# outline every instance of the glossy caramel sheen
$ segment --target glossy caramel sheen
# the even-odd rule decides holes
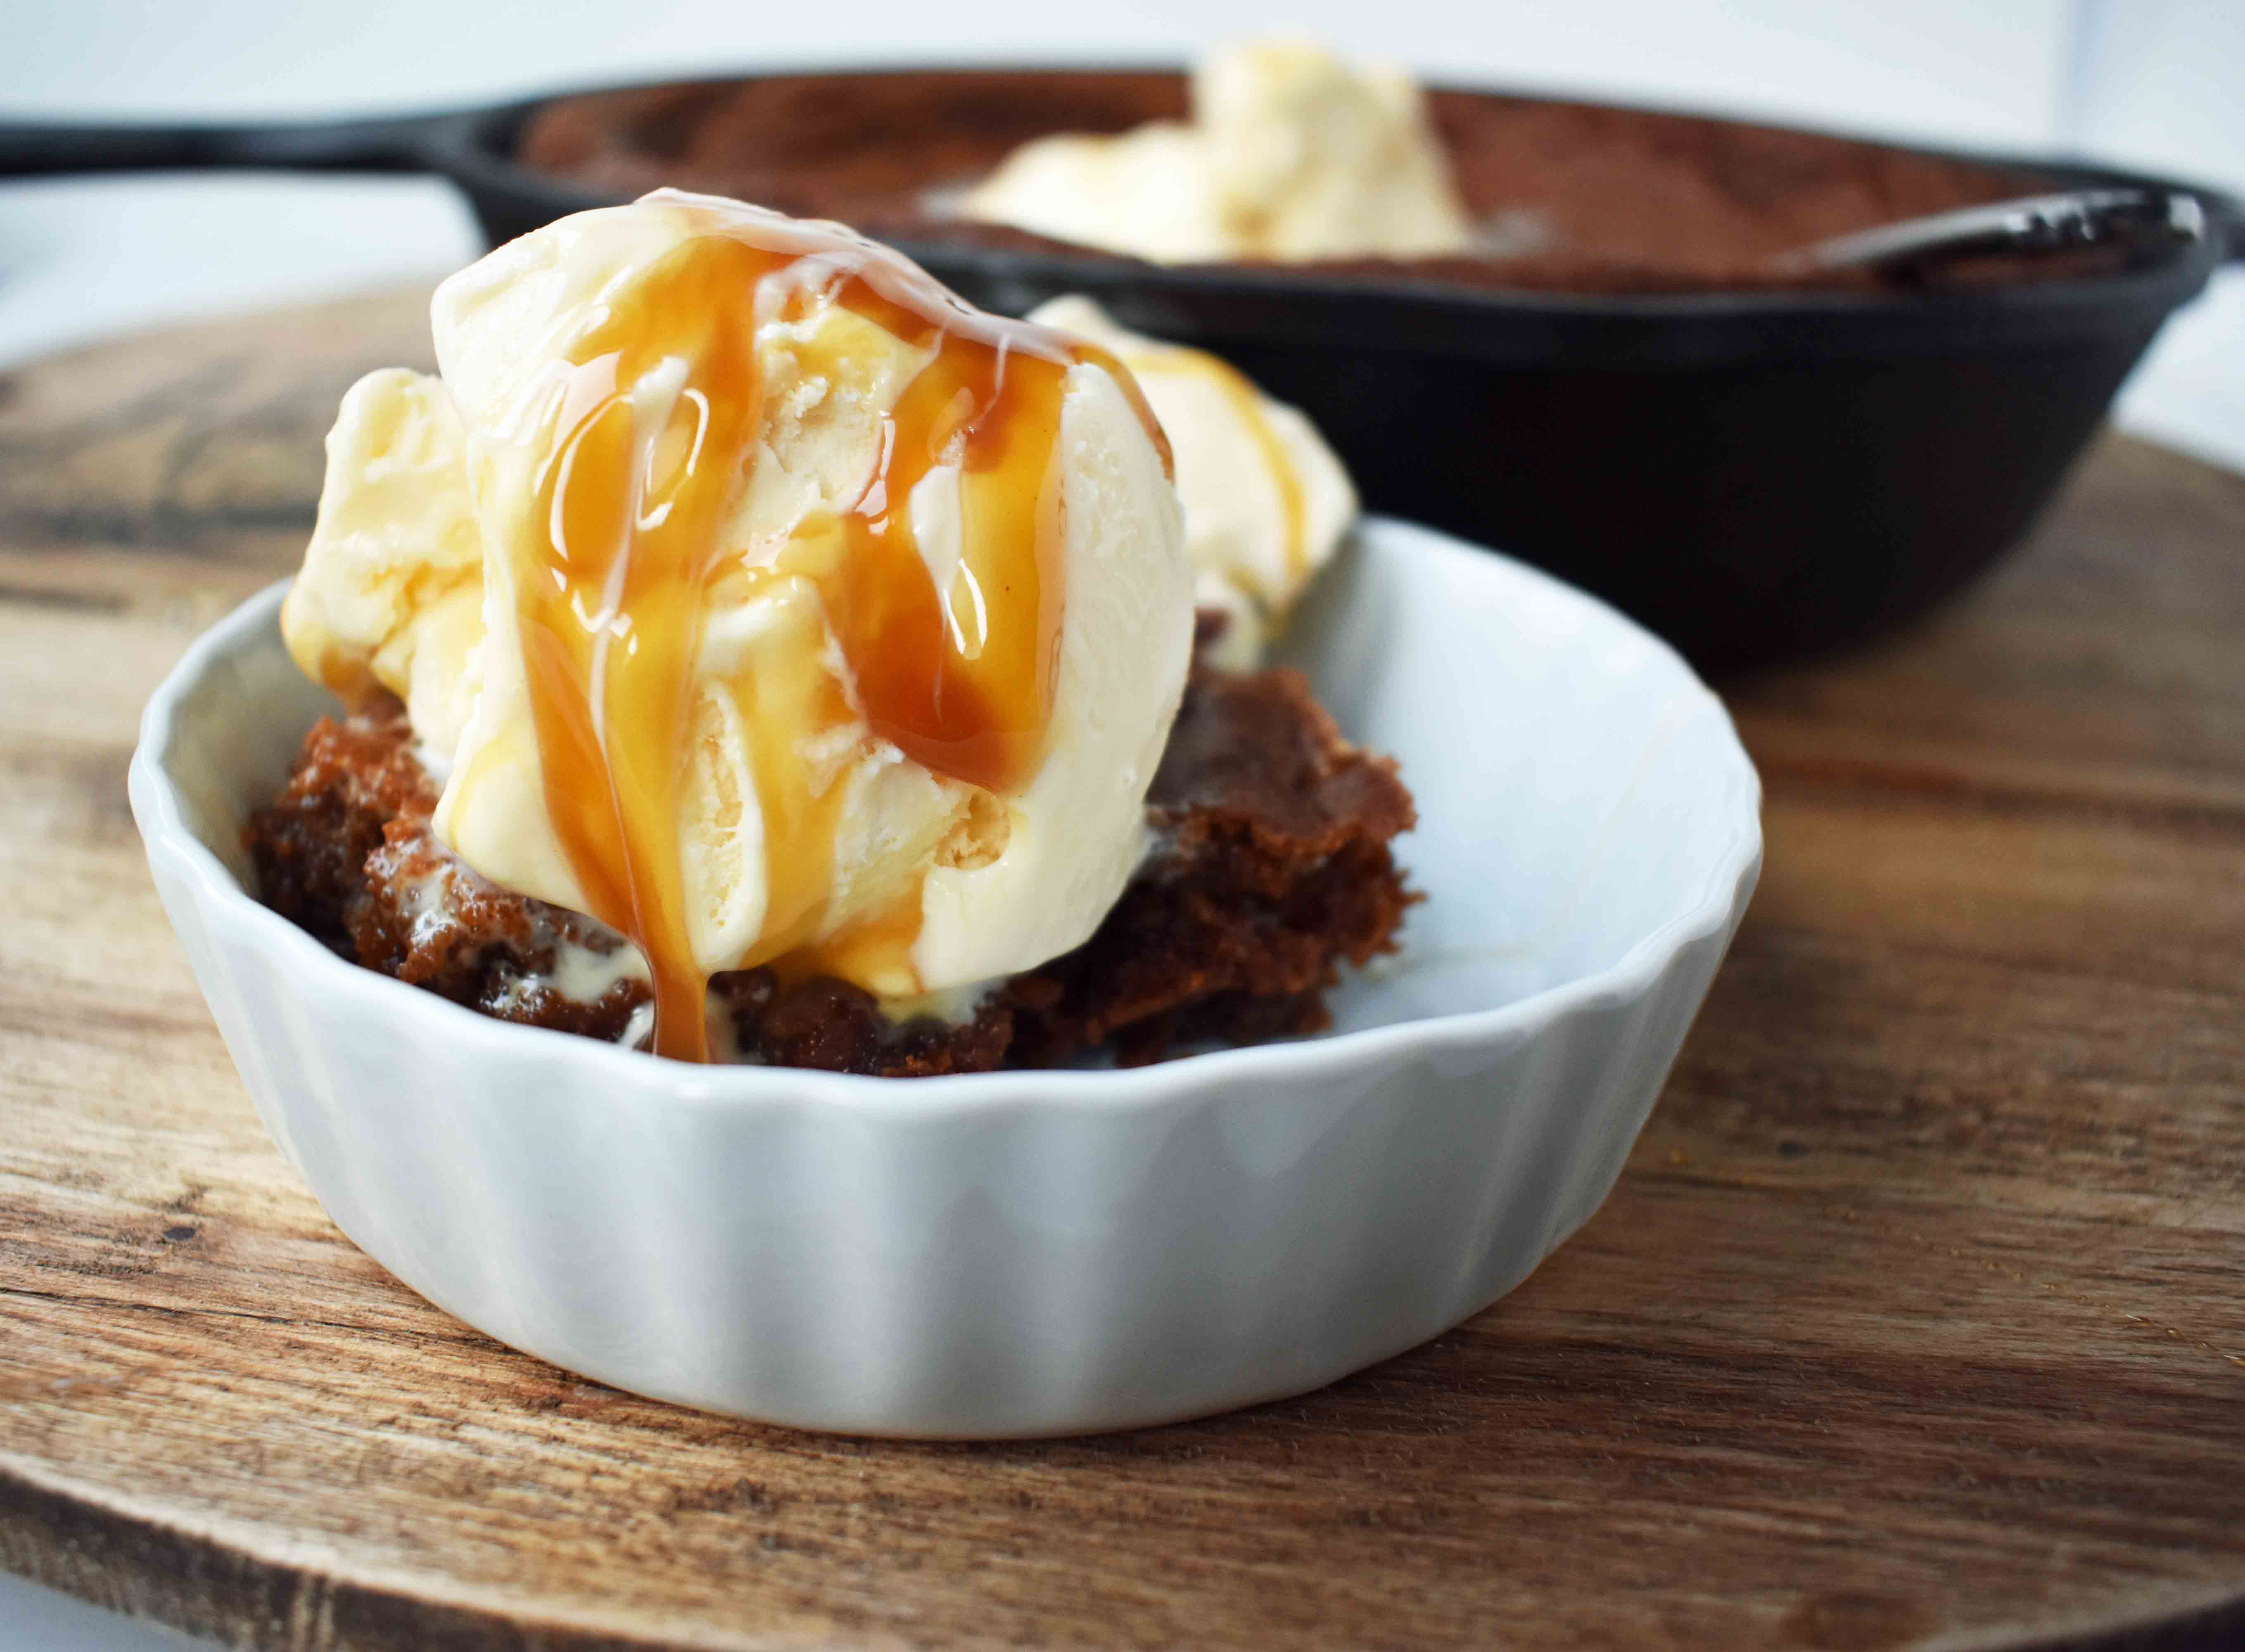
[[[651,967],[658,1053],[707,1060],[706,978],[691,943],[680,831],[690,799],[695,746],[743,731],[761,817],[768,899],[758,939],[740,963],[811,968],[848,960],[857,974],[913,988],[906,956],[919,928],[916,886],[838,935],[826,935],[833,833],[845,789],[808,755],[825,732],[863,725],[934,774],[1003,796],[1027,783],[1044,753],[1065,605],[1058,459],[1061,403],[1070,367],[1094,355],[1132,398],[1151,439],[1169,454],[1133,381],[1112,359],[1043,329],[971,313],[905,261],[839,231],[745,213],[682,207],[690,217],[685,238],[612,295],[596,323],[576,338],[539,403],[536,489],[506,545],[549,819],[593,914],[637,942]],[[845,511],[814,512],[754,561],[724,531],[757,464],[763,394],[754,339],[759,319],[787,318],[823,298],[876,324],[926,356],[887,417],[872,480]],[[937,464],[957,465],[964,533],[957,573],[940,592],[914,540],[906,502]],[[764,602],[771,616],[749,674],[712,683],[698,669],[703,620],[713,603]],[[827,665],[829,631],[853,680],[857,702]]]

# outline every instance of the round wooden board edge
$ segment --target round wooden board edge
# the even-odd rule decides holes
[[[0,1567],[100,1608],[252,1652],[673,1652],[714,1644],[607,1631],[494,1605],[437,1598],[254,1552],[120,1506],[64,1493],[0,1466]],[[2172,1590],[2092,1620],[2058,1624],[2008,1626],[1915,1643],[1924,1652],[2217,1652],[2245,1644],[2245,1590]]]

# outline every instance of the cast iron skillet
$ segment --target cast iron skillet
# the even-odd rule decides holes
[[[2158,179],[2062,164],[2001,160],[2065,185],[2107,184],[2195,195],[2209,227],[2147,266],[2106,274],[1922,293],[1749,292],[1616,296],[1468,289],[1419,280],[1224,267],[1173,268],[1056,251],[902,240],[905,249],[975,303],[1015,314],[1061,292],[1089,292],[1129,325],[1217,350],[1314,418],[1346,458],[1371,504],[1526,557],[1603,595],[1667,637],[1703,667],[1732,667],[1827,650],[1916,615],[1980,572],[2021,538],[2094,430],[2120,383],[2172,311],[2197,295],[2223,257],[2245,258],[2245,209],[2218,194]],[[155,127],[0,125],[0,175],[189,167],[436,173],[458,185],[494,244],[611,196],[512,159],[516,136],[543,99],[471,111],[356,122]]]

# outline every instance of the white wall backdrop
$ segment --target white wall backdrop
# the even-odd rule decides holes
[[[2059,110],[2055,139],[2064,146],[2245,192],[2245,0],[2084,0],[2078,23],[2077,74]],[[2245,468],[2245,267],[2220,274],[2208,297],[2172,322],[2120,399],[2118,416],[2126,427],[2238,468]]]
[[[935,6],[875,0],[841,11],[699,0],[557,0],[546,3],[389,0],[378,6],[287,3],[285,0],[197,0],[197,3],[91,4],[85,0],[18,0],[10,7],[13,53],[0,72],[0,104],[14,110],[196,112],[218,106],[295,113],[492,97],[587,78],[617,78],[729,64],[1014,58],[1177,58],[1212,37],[1278,26],[1311,30],[1355,51],[1399,59],[1428,71],[1697,104],[1709,102],[1878,129],[2006,141],[2043,135],[2067,59],[2075,0],[1391,0],[1375,6],[1317,0],[1278,9],[1233,0],[1137,0],[1072,8],[1034,0]]]

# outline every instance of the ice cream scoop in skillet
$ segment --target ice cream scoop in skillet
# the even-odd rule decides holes
[[[1421,519],[1527,557],[1612,599],[1706,665],[1733,666],[1827,649],[1913,616],[1967,581],[2022,537],[2161,325],[2245,240],[2245,213],[2217,194],[2169,181],[2054,162],[1977,159],[1685,116],[1438,88],[1427,101],[1471,212],[1509,256],[1163,266],[942,216],[928,194],[972,181],[1026,140],[1055,132],[1117,132],[1184,112],[1187,79],[1173,71],[1009,69],[771,75],[599,91],[412,119],[254,128],[0,128],[0,173],[186,166],[439,171],[464,188],[493,242],[661,182],[719,189],[796,212],[842,216],[901,247],[972,301],[1014,314],[1069,291],[1091,295],[1125,325],[1217,351],[1318,423],[1347,461],[1372,508]],[[2092,185],[2198,202],[2206,227],[2105,268],[1984,261],[1969,281],[1903,282],[1769,272],[1774,254],[1906,219]]]

